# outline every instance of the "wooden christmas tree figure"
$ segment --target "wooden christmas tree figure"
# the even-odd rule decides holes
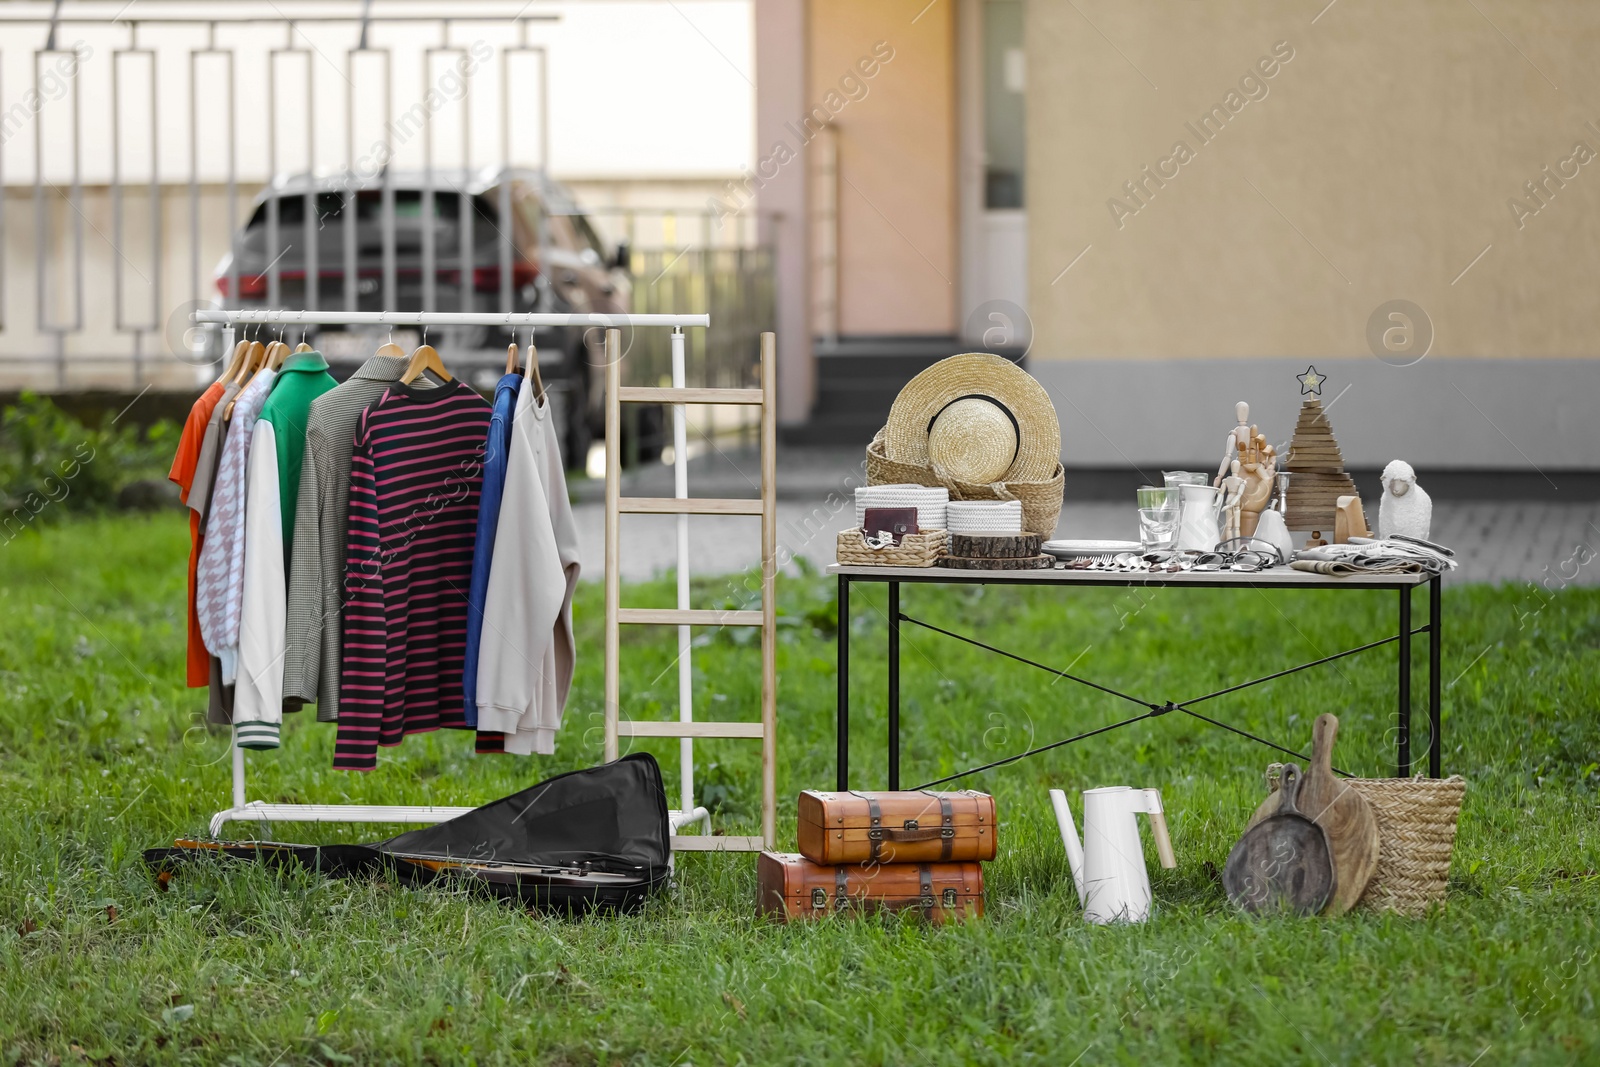
[[[1293,530],[1330,531],[1334,529],[1338,497],[1358,494],[1354,481],[1344,469],[1342,455],[1318,396],[1308,396],[1303,403],[1296,428],[1283,467],[1292,474],[1287,491],[1287,512],[1284,525]]]

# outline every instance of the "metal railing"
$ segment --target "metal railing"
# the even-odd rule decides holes
[[[552,239],[548,214],[519,205],[517,181],[542,182],[549,135],[547,46],[529,39],[530,26],[556,17],[529,13],[521,2],[426,5],[405,0],[285,0],[265,5],[166,0],[112,14],[75,14],[73,4],[34,5],[34,16],[0,13],[0,24],[12,45],[34,32],[32,93],[0,111],[0,188],[30,171],[29,185],[0,200],[0,387],[188,387],[212,353],[196,354],[187,318],[197,308],[239,303],[244,285],[261,305],[352,310],[556,310],[532,303],[519,264],[587,253]],[[773,326],[772,254],[756,245],[754,218],[714,219],[703,207],[598,207],[585,219],[611,246],[628,241],[633,312],[714,313],[719,327],[693,344],[690,374],[716,384],[749,382],[760,330]],[[400,208],[433,218],[436,196],[455,198],[456,247],[440,248],[432,225],[419,225],[421,246],[401,248]],[[630,350],[630,380],[659,379],[669,360],[664,341],[644,332]],[[109,127],[82,92],[89,75],[109,82]],[[246,223],[259,203],[265,222],[246,250]],[[424,71],[421,83],[393,77],[399,62]],[[343,117],[335,148],[324,129],[330,115]],[[479,200],[493,206],[491,231],[477,219]],[[474,127],[494,128],[493,143],[474,143]],[[257,195],[295,181],[287,195]],[[6,226],[28,212],[31,226]],[[399,188],[406,170],[422,178]]]

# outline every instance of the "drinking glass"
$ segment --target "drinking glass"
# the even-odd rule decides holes
[[[1142,509],[1176,510],[1179,502],[1179,492],[1177,486],[1165,486],[1161,487],[1143,486],[1137,490],[1138,507]]]
[[[1211,484],[1211,478],[1203,472],[1173,471],[1163,471],[1164,485],[1168,487],[1175,487],[1183,485],[1207,485]]]
[[[1179,514],[1177,507],[1164,509],[1160,508],[1139,508],[1139,515],[1141,544],[1145,552],[1170,551],[1174,548],[1177,538]]]

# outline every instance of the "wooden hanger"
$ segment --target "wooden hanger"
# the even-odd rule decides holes
[[[508,345],[506,367],[505,374],[516,373],[518,364],[518,346],[514,341]]]
[[[235,345],[225,369],[216,381],[226,383],[238,373],[249,347],[249,340],[241,339]]]
[[[237,382],[242,385],[254,376],[265,364],[267,349],[258,341],[252,341],[241,368]],[[237,396],[228,403],[223,415],[224,421],[230,420],[237,401]]]
[[[301,342],[295,347],[294,352],[296,354],[313,351],[316,351],[310,344],[305,341],[303,336]]]
[[[280,370],[291,351],[288,345],[281,340],[274,340],[267,348],[265,365],[275,371]]]
[[[538,353],[533,343],[528,344],[527,373],[534,383],[536,401],[543,402],[545,391],[539,369]]]
[[[265,347],[258,341],[251,341],[239,369],[238,373],[233,380],[237,384],[242,385],[258,370],[265,355]]]
[[[447,383],[453,380],[451,374],[446,370],[438,353],[431,345],[423,343],[413,352],[409,363],[399,380],[399,384],[410,384],[425,371],[430,371]]]

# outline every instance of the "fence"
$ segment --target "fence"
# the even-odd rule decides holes
[[[57,4],[53,20],[0,14],[13,62],[18,41],[36,32],[29,92],[0,104],[0,183],[27,175],[0,200],[0,388],[191,388],[214,352],[196,352],[188,312],[221,303],[335,309],[524,311],[573,309],[712,314],[715,328],[690,335],[690,374],[711,384],[748,384],[761,332],[773,324],[773,254],[757,244],[754,218],[714,221],[703,208],[713,183],[681,190],[670,205],[572,205],[544,175],[549,133],[548,46],[530,41],[530,27],[555,16],[528,14],[525,3],[432,4],[284,0],[262,6],[169,1],[80,16]],[[629,379],[657,381],[669,366],[665,339],[640,334],[629,353]],[[623,241],[632,285],[627,307],[575,306],[573,301],[609,299],[605,263]],[[457,339],[490,352],[489,337]]]

